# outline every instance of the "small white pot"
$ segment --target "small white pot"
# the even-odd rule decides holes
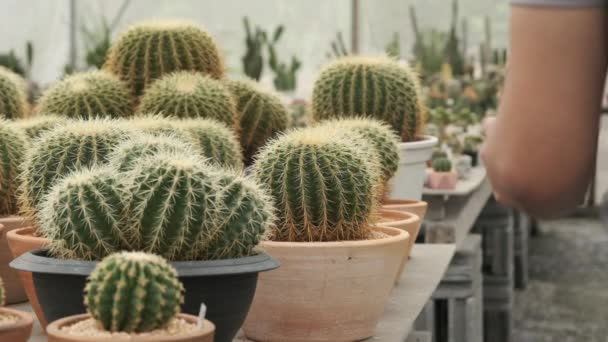
[[[399,148],[400,158],[399,167],[395,175],[390,182],[390,187],[391,191],[388,197],[412,200],[420,200],[422,196],[422,191],[426,176],[425,170],[426,168],[426,161],[430,159],[434,147],[438,141],[437,137],[429,136],[424,136],[422,140],[403,143],[399,143]]]

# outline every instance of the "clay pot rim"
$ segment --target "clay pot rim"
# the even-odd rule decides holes
[[[421,219],[418,215],[408,212],[396,210],[384,209],[380,209],[379,213],[382,218],[387,219],[386,221],[379,221],[377,225],[382,226],[393,224],[407,225],[412,224],[419,221]],[[394,218],[385,217],[386,214],[391,215],[397,216],[401,216],[400,218],[392,217]]]
[[[358,247],[381,246],[388,245],[409,239],[410,237],[408,232],[404,230],[396,228],[381,225],[377,225],[373,227],[373,229],[387,234],[391,236],[381,238],[362,240],[336,241],[324,242],[299,242],[277,241],[261,241],[261,247],[303,248],[349,248]]]
[[[400,199],[388,198],[383,200],[382,204],[382,208],[392,210],[390,209],[401,207],[409,208],[424,207],[428,206],[428,203],[426,201],[418,200]]]
[[[33,318],[31,314],[23,311],[12,309],[4,307],[0,307],[0,314],[5,313],[3,314],[8,314],[13,315],[19,317],[19,320],[14,324],[3,327],[0,327],[0,332],[21,329],[33,325]]]
[[[179,278],[209,276],[217,276],[247,274],[268,271],[278,268],[280,264],[273,257],[261,251],[256,255],[239,258],[229,259],[194,261],[171,261],[170,264],[177,270]],[[9,266],[14,269],[36,273],[49,274],[76,275],[84,275],[88,276],[93,270],[99,261],[92,261],[65,259],[60,259],[48,256],[49,248],[41,248],[27,252],[10,262]]]
[[[45,243],[49,241],[49,240],[43,237],[33,236],[32,233],[38,229],[34,225],[20,228],[15,229],[7,232],[7,237],[13,240],[23,241],[26,240],[31,240],[40,241],[40,243]]]
[[[47,335],[67,341],[81,342],[94,341],[124,341],[116,337],[106,338],[79,336],[75,336],[71,334],[63,332],[59,329],[67,325],[74,324],[80,321],[90,318],[90,314],[80,314],[63,318],[50,323],[47,327]],[[149,341],[158,341],[169,342],[173,341],[177,342],[196,337],[203,337],[214,332],[215,330],[215,325],[211,322],[205,319],[205,323],[202,329],[190,333],[177,336],[169,336],[161,337],[157,336],[151,337],[129,338],[128,341],[140,342]],[[177,317],[181,318],[191,323],[197,323],[198,317],[182,313],[178,313]]]
[[[11,215],[0,216],[0,224],[2,224],[4,222],[14,222],[23,221],[26,219],[22,216],[20,216],[15,214],[11,214]]]

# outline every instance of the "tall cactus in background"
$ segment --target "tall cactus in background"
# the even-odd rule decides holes
[[[168,117],[187,118],[208,118],[216,120],[225,124],[229,127],[237,127],[238,119],[233,98],[228,90],[221,82],[210,77],[195,73],[183,71],[167,75],[150,85],[146,90],[139,105],[138,112],[144,114],[157,114]]]
[[[243,81],[227,81],[227,85],[236,100],[237,112],[240,118],[240,141],[244,156],[245,163],[249,165],[253,161],[253,157],[264,144],[278,133],[287,129],[288,123],[288,113],[286,108],[278,97],[272,94],[264,92],[253,82]]]
[[[21,209],[25,215],[32,217],[37,212],[37,208],[43,197],[51,188],[57,179],[79,169],[107,163],[110,152],[118,143],[132,132],[121,127],[118,123],[108,120],[79,121],[70,122],[60,126],[45,134],[29,149],[21,166],[19,200]]]
[[[368,237],[370,219],[376,205],[378,169],[364,154],[360,153],[354,140],[335,135],[333,129],[325,130],[316,128],[293,131],[269,143],[260,153],[254,165],[254,178],[269,190],[277,211],[278,221],[272,235],[272,239],[282,241],[334,241],[364,239]]]
[[[350,53],[346,46],[344,41],[342,32],[338,31],[334,40],[331,41],[330,46],[330,51],[326,52],[327,59],[331,59],[345,57],[351,54]]]
[[[79,73],[69,76],[44,92],[37,105],[37,112],[45,114],[54,114],[66,116],[72,118],[115,117],[125,117],[133,114],[133,101],[125,83],[119,80],[116,76],[104,71],[90,71],[92,72]]]
[[[245,39],[246,49],[245,55],[242,57],[243,69],[246,75],[254,80],[259,81],[264,67],[263,49],[266,43],[267,38],[266,36],[266,32],[256,25],[254,34],[248,18],[244,16],[243,21],[246,35]]]
[[[14,119],[23,118],[27,116],[29,110],[29,106],[27,102],[27,95],[25,85],[21,83],[21,80],[25,82],[20,76],[5,68],[0,68],[0,116],[9,119]]]
[[[315,83],[313,91],[313,115],[316,121],[344,117],[368,117],[387,122],[404,142],[415,140],[421,133],[424,122],[424,114],[418,80],[418,76],[408,67],[388,58],[347,57],[329,64],[321,73]]]
[[[289,65],[283,62],[279,62],[276,51],[276,46],[285,28],[281,25],[275,29],[272,39],[267,42],[267,46],[269,57],[269,65],[271,69],[275,74],[273,82],[276,89],[280,91],[292,91],[296,89],[297,79],[297,72],[301,66],[301,61],[297,57],[293,56]]]
[[[18,211],[16,198],[19,168],[24,159],[28,145],[27,139],[23,132],[10,126],[7,121],[0,120],[0,216],[15,214]]]
[[[123,217],[126,204],[128,198],[122,177],[113,168],[104,168],[82,169],[66,176],[53,186],[40,205],[38,222],[41,234],[51,240],[51,253],[57,257],[71,259],[98,260],[116,251],[133,249],[133,247],[121,222]]]
[[[132,27],[122,34],[110,48],[104,68],[114,73],[127,83],[134,96],[140,96],[148,85],[155,80],[168,73],[182,70],[197,71],[208,75],[213,78],[218,79],[224,76],[224,68],[221,55],[215,42],[209,33],[195,25],[182,22],[156,22],[140,24]]]
[[[151,331],[166,326],[172,318],[179,314],[180,306],[184,300],[183,296],[184,288],[178,279],[176,270],[159,256],[138,252],[122,252],[108,256],[97,265],[90,276],[85,289],[84,301],[91,316],[99,322],[106,331],[134,333]]]
[[[53,129],[59,125],[67,122],[67,118],[54,115],[39,115],[30,118],[22,119],[11,122],[11,126],[15,127],[24,131],[27,136],[31,139],[35,139],[44,133]]]

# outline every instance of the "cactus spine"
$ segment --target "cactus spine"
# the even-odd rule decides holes
[[[217,79],[223,77],[224,69],[219,50],[210,34],[195,25],[179,22],[159,22],[155,23],[140,24],[132,27],[122,34],[109,50],[104,68],[119,76],[122,80],[126,81],[134,96],[140,96],[148,85],[153,81],[168,73],[181,70],[198,71]]]
[[[19,168],[24,159],[28,145],[27,139],[22,131],[12,128],[5,120],[0,120],[0,216],[15,214],[18,211],[16,198]]]
[[[415,140],[420,135],[424,122],[424,117],[417,75],[408,67],[388,58],[345,57],[330,64],[323,70],[315,83],[313,93],[313,115],[316,121],[341,117],[370,117],[388,123],[404,142]]]
[[[47,113],[61,115],[73,118],[114,117],[114,118],[130,116],[133,112],[133,101],[125,84],[112,74],[102,71],[92,71],[72,75],[58,82],[44,93],[38,102],[36,110],[40,113]]]
[[[132,248],[121,222],[127,198],[121,176],[117,174],[113,168],[103,168],[81,169],[63,178],[53,186],[40,205],[39,220],[40,230],[43,236],[51,240],[51,253],[57,257],[72,259],[98,260],[116,251]]]
[[[5,118],[10,119],[14,119],[23,118],[27,116],[29,110],[29,106],[27,102],[27,95],[23,83],[25,82],[20,76],[5,68],[0,68],[0,115]]]
[[[150,85],[143,95],[138,112],[148,114],[159,114],[167,117],[188,118],[207,118],[214,119],[225,124],[229,127],[235,127],[237,120],[237,115],[235,105],[230,93],[221,82],[210,77],[199,74],[184,71],[167,75]]]
[[[107,331],[134,333],[145,332],[164,327],[178,313],[183,302],[183,285],[178,280],[176,270],[160,257],[155,255],[138,252],[122,252],[108,256],[99,263],[92,272],[85,289],[85,304],[91,316],[99,322]]]
[[[247,81],[227,81],[227,86],[232,93],[236,101],[237,107],[237,112],[240,118],[240,141],[246,164],[252,164],[253,157],[264,144],[278,133],[287,129],[288,123],[288,114],[287,109],[275,95],[261,91],[254,82]]]
[[[446,158],[441,157],[441,158],[434,159],[432,162],[432,167],[435,172],[450,172],[452,169],[452,165],[450,160]]]
[[[293,131],[269,143],[259,154],[254,165],[254,174],[257,181],[268,188],[279,216],[277,226],[272,235],[273,240],[288,241],[334,241],[364,239],[368,237],[370,220],[377,204],[377,181],[379,177],[377,165],[372,165],[365,154],[360,153],[353,140],[334,135],[336,130],[318,128]]]
[[[97,120],[69,122],[56,128],[40,137],[28,151],[22,166],[22,172],[20,176],[20,187],[19,200],[21,208],[25,215],[33,217],[42,198],[50,189],[57,179],[78,169],[107,163],[109,153],[121,140],[132,132],[124,129],[118,124],[112,121],[99,119]]]
[[[66,118],[53,115],[40,115],[24,119],[20,119],[15,121],[11,123],[12,126],[17,128],[23,130],[29,139],[34,139],[38,137],[44,133],[51,130],[61,124],[66,122]]]

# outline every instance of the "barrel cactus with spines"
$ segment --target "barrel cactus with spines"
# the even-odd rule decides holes
[[[133,132],[126,129],[114,121],[102,119],[67,122],[42,135],[27,152],[25,159],[21,166],[19,200],[23,214],[33,218],[43,197],[51,188],[58,179],[78,169],[106,164],[110,153],[123,139]]]
[[[41,235],[51,240],[51,254],[58,258],[89,260],[98,260],[116,251],[133,249],[123,222],[127,199],[126,186],[121,175],[113,169],[106,166],[81,169],[70,174],[58,181],[44,197],[40,205],[38,220]]]
[[[151,22],[133,26],[126,31],[113,43],[108,52],[107,58],[103,68],[117,75],[127,83],[134,96],[141,96],[148,85],[155,80],[170,72],[185,70],[189,71],[200,72],[216,79],[222,78],[224,74],[224,68],[221,54],[214,40],[209,33],[193,24],[182,22]]]
[[[157,114],[168,117],[181,118],[207,118],[216,120],[225,124],[229,127],[236,127],[238,123],[235,102],[229,91],[222,82],[201,74],[183,71],[164,76],[150,85],[146,90],[140,101],[138,112],[148,114]]]
[[[24,160],[28,144],[27,138],[22,131],[10,126],[7,120],[0,120],[0,217],[17,213],[18,209],[16,197],[17,193],[18,176],[20,171],[20,165]]]
[[[377,182],[379,170],[377,165],[373,165],[366,154],[360,152],[353,140],[335,134],[335,130],[316,128],[289,132],[266,145],[258,155],[253,169],[256,181],[268,189],[277,210],[278,222],[271,239],[282,241],[334,241],[364,239],[369,237],[371,220],[377,206]]]
[[[7,119],[17,119],[26,117],[29,111],[29,106],[27,100],[27,94],[19,80],[21,79],[19,75],[14,74],[12,71],[2,68],[0,71],[0,117],[3,117]]]
[[[451,161],[447,158],[438,158],[432,161],[432,167],[435,172],[449,172],[452,170],[452,166]]]
[[[133,101],[126,84],[110,73],[103,71],[92,71],[71,75],[60,81],[43,93],[38,102],[36,110],[40,113],[51,113],[66,116],[70,118],[112,117],[116,118],[129,116],[133,114]]]
[[[186,134],[175,124],[179,121],[157,115],[139,115],[139,116],[126,120],[121,121],[122,126],[126,128],[134,127],[142,132],[154,135],[174,135],[184,139],[188,139]]]
[[[236,135],[233,131],[224,125],[213,120],[205,119],[189,119],[176,122],[176,127],[188,135],[194,145],[200,149],[203,157],[208,159],[212,163],[224,167],[239,169],[243,167],[241,148]]]
[[[38,115],[33,117],[22,119],[17,120],[11,123],[13,127],[23,130],[30,139],[34,139],[38,137],[44,133],[51,130],[61,124],[67,122],[65,117],[61,117],[56,115]]]
[[[422,132],[424,121],[424,110],[420,93],[418,77],[409,67],[389,58],[345,57],[330,64],[321,72],[315,83],[313,93],[313,115],[316,121],[334,118],[345,117],[368,117],[384,121],[389,124],[404,142],[412,141],[418,138]]]
[[[88,280],[85,290],[84,302],[90,315],[101,324],[106,331],[116,332],[137,333],[146,332],[165,327],[179,312],[180,306],[184,301],[184,287],[178,279],[176,270],[162,258],[156,255],[139,252],[119,252],[105,258],[95,267]]]
[[[288,125],[288,112],[286,108],[278,97],[270,93],[262,91],[254,82],[241,80],[232,80],[226,82],[229,89],[235,98],[240,122],[240,141],[246,163],[251,164],[253,157],[264,144],[279,133],[287,129]]]
[[[152,135],[143,133],[133,135],[121,142],[112,152],[109,158],[111,165],[120,172],[128,171],[134,168],[136,164],[147,157],[155,155],[159,153],[168,153],[172,155],[200,155],[201,153],[197,148],[187,142],[182,140],[178,137],[173,135]]]

